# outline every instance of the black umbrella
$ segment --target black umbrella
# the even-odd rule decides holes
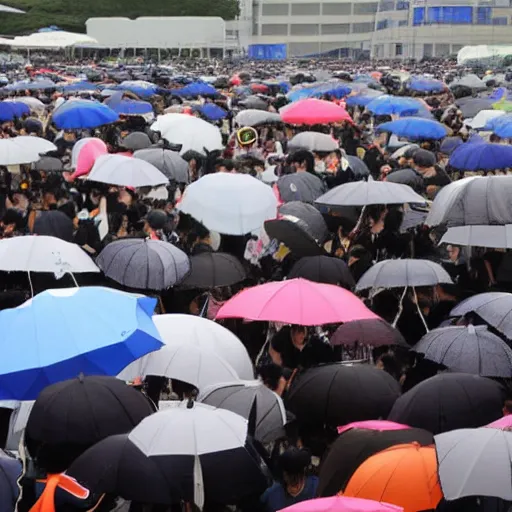
[[[70,242],[73,240],[73,221],[63,212],[55,210],[49,211],[40,211],[36,213],[36,216],[33,229],[33,233],[38,235],[51,236]]]
[[[0,449],[0,511],[5,512],[14,511],[19,492],[17,481],[21,475],[22,471],[22,466],[20,461],[13,457],[9,456]]]
[[[356,346],[354,345],[366,346],[401,345],[399,346],[409,347],[400,331],[382,319],[367,319],[348,322],[343,324],[335,331],[330,340],[331,345]]]
[[[58,158],[46,156],[42,156],[34,165],[34,169],[38,171],[51,172],[59,172],[64,170],[62,161]]]
[[[405,443],[416,442],[423,446],[433,445],[433,435],[428,431],[414,428],[410,429],[381,431],[355,428],[342,433],[331,446],[321,465],[317,493],[319,497],[333,496],[344,490],[348,482],[358,467],[371,456],[392,446]]]
[[[487,110],[492,109],[493,100],[489,100],[480,98],[469,98],[464,101],[460,101],[459,108],[462,113],[464,119],[474,118],[481,110]]]
[[[178,183],[189,183],[189,178],[188,163],[176,152],[170,150],[157,147],[150,148],[136,151],[133,155],[134,157],[145,161],[151,164],[161,171],[166,177]]]
[[[283,202],[300,201],[306,203],[312,203],[323,194],[326,192],[326,188],[322,180],[313,174],[306,172],[300,172],[281,176],[277,182],[277,186],[281,198]]]
[[[190,257],[190,266],[191,270],[188,276],[182,282],[180,286],[190,288],[211,288],[229,286],[243,281],[247,276],[245,269],[239,260],[233,255],[226,253],[206,252]]]
[[[129,150],[134,151],[143,150],[150,147],[152,145],[152,141],[146,133],[142,132],[132,132],[125,137],[121,142],[120,145]]]
[[[294,379],[285,400],[286,408],[296,415],[298,421],[305,424],[338,426],[356,421],[386,417],[396,400],[400,395],[400,387],[397,381],[387,373],[374,367],[366,365],[360,365],[348,366],[338,363],[308,369]]]
[[[345,155],[344,158],[348,161],[350,168],[354,174],[357,179],[362,179],[370,175],[370,171],[365,162],[356,156],[350,155]]]
[[[355,286],[355,282],[348,266],[342,259],[323,255],[317,256],[303,257],[293,266],[287,278],[296,278],[301,277],[315,282],[322,283],[339,285],[350,290]]]
[[[503,394],[503,388],[496,382],[486,378],[474,375],[459,373],[441,373],[420,383],[400,397],[395,403],[388,417],[389,420],[428,430],[434,434],[445,432],[461,428],[476,428],[487,424],[502,416]]]
[[[308,232],[318,243],[322,244],[328,239],[328,230],[324,218],[317,209],[313,206],[300,201],[291,201],[279,207],[279,214],[283,216],[294,217],[301,220],[307,227]]]
[[[424,180],[417,172],[412,169],[401,169],[390,173],[386,178],[387,182],[397,183],[407,185],[417,192],[422,192],[425,187]]]
[[[264,100],[258,96],[252,95],[254,96],[249,96],[242,101],[239,101],[239,104],[248,109],[261,110],[267,111],[268,107],[268,103]]]

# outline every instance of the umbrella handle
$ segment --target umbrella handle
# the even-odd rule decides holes
[[[408,287],[406,286],[400,298],[398,310],[394,320],[392,324],[393,327],[396,327],[396,325],[403,311],[403,301],[407,292]]]
[[[426,331],[426,333],[429,333],[430,331],[427,325],[426,321],[422,312],[419,306],[416,291],[414,285],[412,288],[414,296],[417,309]]]

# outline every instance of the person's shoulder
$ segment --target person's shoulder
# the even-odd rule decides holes
[[[275,482],[273,485],[266,489],[262,495],[261,494],[260,501],[263,503],[268,503],[272,501],[279,492],[279,494],[283,491],[281,483]]]

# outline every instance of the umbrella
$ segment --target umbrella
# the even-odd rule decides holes
[[[453,326],[436,329],[428,333],[413,347],[414,351],[424,354],[427,359],[446,366],[450,370],[490,377],[512,378],[512,351],[502,339],[488,331],[486,326],[470,326]]]
[[[252,176],[240,174],[218,173],[204,176],[189,186],[186,190],[178,207],[182,212],[190,215],[200,222],[207,228],[222,234],[237,235],[243,235],[261,228],[265,220],[275,218],[277,213],[277,201],[272,189]]]
[[[281,199],[284,202],[298,201],[306,203],[312,203],[326,192],[326,188],[324,182],[316,176],[308,172],[298,172],[284,175],[279,178],[276,185]]]
[[[13,102],[4,102],[0,102],[0,122],[13,121],[15,118],[20,117],[25,114],[29,114],[30,110],[28,106],[22,103],[21,104],[17,104]]]
[[[385,179],[387,183],[396,183],[406,185],[410,187],[416,191],[421,191],[425,189],[425,182],[423,178],[419,173],[412,169],[408,168],[399,169],[388,174]]]
[[[348,161],[350,169],[351,169],[357,179],[362,179],[366,178],[370,175],[370,171],[365,162],[356,156],[350,155],[346,155],[342,158],[344,158]]]
[[[106,105],[90,100],[76,100],[70,101],[68,100],[61,105],[53,112],[52,119],[53,123],[60,129],[68,129],[66,130],[94,128],[103,125],[112,123],[118,121],[118,114]]]
[[[112,242],[103,249],[95,261],[108,278],[130,288],[145,290],[164,290],[179,283],[190,271],[190,260],[185,253],[170,243],[156,240],[135,239],[123,239]]]
[[[469,496],[487,496],[500,498],[508,501],[512,501],[512,434],[503,430],[483,428],[476,429],[464,429],[456,430],[435,436],[435,445],[439,467],[439,478],[445,499],[454,500]]]
[[[164,184],[169,182],[168,178],[154,166],[147,162],[138,158],[133,158],[121,155],[110,154],[100,156],[97,158],[87,179],[93,181],[114,185],[138,188],[139,187],[153,187]]]
[[[50,272],[60,277],[65,273],[99,272],[99,269],[93,261],[78,245],[64,241],[59,238],[44,236],[22,236],[0,240],[0,270],[4,271],[45,272]]]
[[[502,387],[496,382],[480,376],[460,373],[441,373],[418,384],[413,388],[402,395],[395,403],[388,417],[389,420],[428,430],[434,434],[445,432],[459,428],[478,427],[495,420],[502,415],[503,393]]]
[[[395,160],[399,160],[400,157],[404,156],[406,152],[410,149],[416,149],[420,147],[416,144],[405,144],[391,154],[391,159]]]
[[[64,93],[85,92],[96,92],[98,88],[98,84],[96,84],[86,81],[81,81],[73,83],[63,86],[62,89]]]
[[[440,122],[422,118],[414,117],[407,117],[400,119],[384,123],[377,127],[377,131],[389,132],[401,137],[407,138],[409,140],[437,140],[446,137],[448,133],[447,127]]]
[[[459,146],[463,144],[462,138],[455,136],[451,137],[446,137],[441,143],[439,148],[439,152],[447,155],[451,155]]]
[[[302,278],[315,282],[342,286],[349,290],[353,289],[355,282],[347,264],[342,260],[338,258],[322,255],[318,256],[303,257],[295,263],[288,275],[288,279],[298,278]]]
[[[476,225],[503,225],[512,223],[512,207],[508,198],[512,192],[512,176],[498,176],[497,177],[467,178],[449,184],[440,191],[433,202],[425,223],[430,226],[445,224],[449,227]],[[474,147],[478,147],[483,144],[475,144]]]
[[[22,467],[19,460],[6,454],[0,449],[0,510],[7,512],[15,509],[19,493],[19,489],[17,482],[22,473]]]
[[[436,453],[433,446],[421,446],[417,443],[396,445],[391,447],[370,457],[355,471],[345,488],[344,495],[387,502],[403,507],[404,512],[415,512],[423,510],[434,510],[443,496],[438,479]]]
[[[318,498],[297,503],[282,510],[288,512],[403,512],[403,509],[394,505],[370,500],[340,496],[329,498]]]
[[[413,259],[399,259],[397,260],[386,260],[379,262],[374,265],[361,277],[356,286],[356,290],[363,290],[369,288],[388,288],[426,286],[434,286],[441,283],[453,283],[449,275],[442,266],[429,260]]]
[[[240,112],[235,116],[234,120],[237,125],[242,126],[250,126],[254,127],[267,124],[274,124],[282,122],[280,115],[276,113],[268,112],[262,110],[252,109],[248,109]]]
[[[5,166],[27,164],[37,161],[40,157],[37,150],[24,146],[22,146],[16,143],[16,138],[10,138],[6,139],[0,139],[0,165]]]
[[[205,318],[181,314],[156,315],[153,320],[164,343],[162,349],[135,362],[123,371],[118,377],[127,380],[132,380],[135,376],[156,375],[165,376],[187,382],[201,389],[213,384],[236,381],[240,379],[252,380],[254,376],[252,364],[246,349],[242,343],[232,332],[220,325]]]
[[[86,287],[45,291],[17,308],[0,311],[0,326],[4,334],[1,340],[3,357],[0,362],[0,398],[26,400],[35,398],[41,390],[48,385],[81,374],[115,375],[132,361],[162,345],[157,330],[150,318],[157,300],[100,287]]]
[[[129,99],[125,99],[118,101],[106,101],[105,103],[116,113],[120,115],[131,116],[143,116],[150,113],[153,113],[153,107],[151,103],[142,101],[136,101]]]
[[[118,90],[122,90],[131,92],[136,95],[140,97],[147,97],[151,96],[160,92],[160,88],[155,84],[147,81],[141,80],[126,80],[120,83],[116,88]]]
[[[226,118],[228,114],[226,110],[213,103],[207,103],[203,105],[193,109],[198,112],[209,121],[217,121]]]
[[[81,176],[88,174],[91,170],[97,158],[102,155],[108,154],[108,150],[104,141],[98,138],[89,137],[79,140],[73,147],[71,158],[71,166],[75,171],[73,175],[75,179]]]
[[[383,92],[372,89],[363,89],[356,94],[347,97],[345,101],[347,106],[351,107],[356,106],[367,106],[374,98],[379,97],[384,95]]]
[[[462,87],[467,87],[471,89],[478,90],[486,90],[487,87],[484,81],[480,79],[477,75],[473,74],[467,74],[461,78],[452,82],[449,87],[452,89],[457,86]]]
[[[234,256],[227,253],[207,252],[192,256],[190,260],[190,265],[191,271],[181,284],[182,287],[195,288],[212,288],[230,286],[245,280],[247,276],[245,269],[241,262]]]
[[[179,183],[189,183],[189,176],[188,163],[177,153],[173,151],[161,148],[153,147],[154,148],[141,149],[134,152],[133,157],[146,161],[155,167],[171,181],[175,181]]]
[[[95,444],[73,461],[66,474],[78,481],[96,495],[107,493],[125,499],[147,504],[153,504],[168,505],[173,503],[172,493],[180,494],[174,486],[165,481],[154,461],[149,458],[130,441],[127,434],[119,434],[110,436]]]
[[[201,403],[183,402],[177,406],[157,413],[143,420],[128,436],[129,440],[147,456],[154,461],[159,470],[171,487],[177,486],[181,492],[181,498],[187,501],[193,501],[201,508],[205,498],[211,502],[228,504],[237,502],[244,498],[260,494],[267,486],[266,467],[247,439],[248,429],[247,420],[237,414],[224,409],[217,409]]]
[[[421,92],[437,93],[441,92],[445,90],[446,86],[442,81],[422,76],[414,76],[406,83],[406,87],[412,91]]]
[[[152,141],[146,133],[142,132],[132,132],[122,139],[122,146],[130,150],[135,152],[148,149],[152,145]]]
[[[49,172],[60,172],[64,170],[62,161],[58,158],[52,157],[47,157],[45,156],[40,158],[41,159],[34,164],[34,169],[38,171]]]
[[[72,242],[73,238],[74,228],[72,219],[63,212],[56,210],[51,210],[47,211],[38,211],[36,214],[33,230],[33,234],[42,236],[55,237],[67,242]]]
[[[172,92],[178,96],[191,97],[195,97],[202,96],[206,97],[211,96],[217,96],[218,94],[217,90],[213,86],[206,83],[200,82],[195,82],[197,83],[192,83],[180,89],[176,89]]]
[[[340,363],[336,363],[308,369],[294,378],[286,396],[285,402],[286,408],[292,412],[301,424],[312,425],[328,425],[334,428],[341,424],[345,424],[354,421],[373,419],[386,417],[396,400],[400,395],[400,386],[390,375],[374,367],[366,365],[347,366]]]
[[[424,198],[405,185],[392,183],[369,180],[365,182],[346,183],[333,188],[315,201],[316,204],[329,207],[344,206],[364,206],[374,204],[393,204],[416,203],[425,203]]]
[[[488,112],[493,112],[494,116],[487,120],[484,129],[489,131],[493,131],[502,124],[506,124],[507,125],[512,122],[512,115],[499,110],[493,110]]]
[[[492,109],[493,100],[486,99],[482,98],[462,98],[464,99],[457,102],[459,110],[460,110],[464,119],[473,119],[482,111]]]
[[[423,108],[423,104],[418,100],[411,98],[383,95],[375,98],[365,106],[369,111],[376,115],[385,115],[402,114],[406,113],[415,114]]]
[[[505,115],[505,112],[497,110],[480,110],[471,120],[467,120],[465,123],[466,125],[475,130],[479,130],[486,129],[488,123],[493,119],[495,119]]]
[[[489,428],[494,428],[501,429],[503,430],[512,428],[512,415],[509,414],[493,422],[492,422],[485,426]]]
[[[269,105],[267,101],[260,97],[261,96],[251,95],[238,103],[246,109],[255,110],[267,111]]]
[[[377,317],[356,296],[349,291],[337,286],[312,282],[304,279],[297,278],[281,282],[271,282],[243,290],[226,302],[220,309],[217,315],[217,319],[230,318],[243,318],[252,320],[269,321],[303,325],[320,325]]]
[[[493,248],[512,248],[512,224],[504,225],[482,225],[458,226],[449,228],[442,237],[439,243],[454,244],[464,246],[486,247]]]
[[[288,149],[306,149],[315,152],[332,152],[340,148],[338,142],[329,135],[316,132],[303,132],[294,136],[288,143]]]
[[[393,422],[386,420],[366,420],[364,421],[360,421],[352,422],[343,426],[338,426],[337,431],[338,435],[352,429],[367,429],[374,430],[382,432],[387,431],[394,431],[399,430],[410,429],[411,427],[401,424]]]
[[[335,123],[345,121],[353,121],[345,109],[339,106],[334,103],[317,99],[307,98],[288,105],[280,109],[280,114],[283,121],[288,124],[295,124],[299,125],[303,124],[308,125]]]
[[[260,381],[241,381],[229,383],[222,383],[210,386],[203,390],[197,400],[213,407],[230,410],[251,422],[251,414],[255,415],[254,421],[255,427],[254,437],[262,443],[269,443],[281,436],[283,428],[287,421],[286,412],[281,397],[272,391]]]
[[[505,335],[508,339],[512,339],[512,294],[503,292],[489,292],[475,295],[463,301],[459,304],[451,311],[450,316],[454,317],[463,316],[469,313],[474,312],[486,322],[498,331]]]
[[[46,107],[43,102],[36,98],[31,96],[23,96],[18,98],[17,97],[16,102],[20,103],[20,102],[25,104],[29,106],[30,110],[33,112],[39,113],[43,113],[45,111]]]
[[[319,482],[317,492],[318,496],[330,496],[344,491],[348,482],[357,469],[370,457],[395,445],[416,442],[423,446],[433,445],[433,435],[425,430],[412,428],[385,431],[362,428],[354,428],[341,433],[331,446],[320,467]]]
[[[339,326],[330,339],[330,343],[335,346],[337,345],[352,346],[369,346],[398,345],[408,347],[408,345],[400,332],[394,327],[382,319],[369,319],[367,320],[351,321]]]
[[[454,151],[450,157],[449,164],[453,168],[461,170],[472,171],[502,169],[512,167],[512,147],[496,143],[483,143],[475,144],[467,143],[462,145]]]

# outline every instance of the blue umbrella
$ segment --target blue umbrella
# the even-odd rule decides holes
[[[10,511],[14,510],[19,493],[17,482],[22,473],[22,467],[21,463],[18,459],[9,456],[0,449],[0,511]]]
[[[217,89],[209,84],[201,82],[196,82],[188,85],[180,89],[173,91],[176,95],[187,97],[208,96],[214,96],[218,95]]]
[[[215,104],[211,103],[207,103],[194,109],[199,112],[207,119],[211,121],[215,121],[223,119],[227,117],[227,111]]]
[[[503,169],[512,166],[512,146],[503,145],[494,143],[465,143],[455,150],[452,154],[449,161],[449,165],[455,169],[471,171]]]
[[[377,131],[383,131],[392,133],[398,136],[406,138],[410,140],[437,140],[446,137],[448,132],[446,126],[436,121],[415,117],[407,117],[400,119],[384,123],[377,127]]]
[[[410,113],[417,113],[423,106],[419,101],[412,98],[399,97],[387,95],[383,95],[374,99],[367,105],[367,109],[374,113],[376,115],[388,115]]]
[[[153,107],[151,103],[142,101],[139,101],[123,98],[123,94],[121,91],[117,91],[111,96],[105,100],[105,104],[115,112],[121,115],[144,115],[153,112]]]
[[[30,114],[30,108],[26,105],[22,103],[10,102],[0,102],[0,122],[12,121],[16,117],[20,117],[25,114]]]
[[[339,82],[329,81],[314,87],[313,97],[319,97],[325,95],[332,96],[339,99],[349,95],[352,89],[347,83]]]
[[[488,97],[490,99],[498,101],[502,99],[507,99],[508,97],[508,91],[506,87],[499,87],[494,90]]]
[[[152,320],[156,299],[101,287],[77,288],[45,291],[20,307],[0,312],[0,327],[2,334],[0,341],[0,399],[33,400],[48,385],[66,380],[81,375],[104,375],[115,376],[130,363],[148,353],[159,349],[162,345],[157,329]]]
[[[506,114],[501,116],[492,118],[488,120],[485,125],[484,130],[490,131],[494,131],[498,126],[512,123],[512,114]]]
[[[446,137],[441,143],[439,148],[439,152],[447,155],[451,155],[457,148],[463,144],[462,138],[453,136],[455,137]]]
[[[367,89],[365,90],[361,90],[358,94],[353,96],[349,96],[345,101],[347,106],[367,106],[372,100],[385,94],[379,91],[372,89]]]
[[[77,82],[62,87],[64,93],[69,93],[85,91],[94,91],[98,90],[98,85],[87,81],[83,81]]]
[[[114,88],[117,90],[122,90],[131,92],[136,95],[140,97],[148,97],[159,93],[162,90],[157,85],[150,82],[142,81],[124,81],[119,85]]]
[[[495,127],[493,131],[494,133],[495,134],[501,138],[512,138],[512,122],[507,122],[509,123],[500,123]]]
[[[412,77],[406,86],[409,90],[419,92],[439,92],[443,91],[446,87],[444,83],[438,80],[430,78],[424,77]]]
[[[86,100],[71,100],[64,103],[55,110],[52,119],[58,129],[80,129],[93,128],[118,121],[118,114],[106,105],[94,101]]]
[[[52,81],[47,79],[43,79],[41,80],[37,80],[27,83],[23,86],[18,89],[13,90],[45,90],[54,89],[58,86]]]

